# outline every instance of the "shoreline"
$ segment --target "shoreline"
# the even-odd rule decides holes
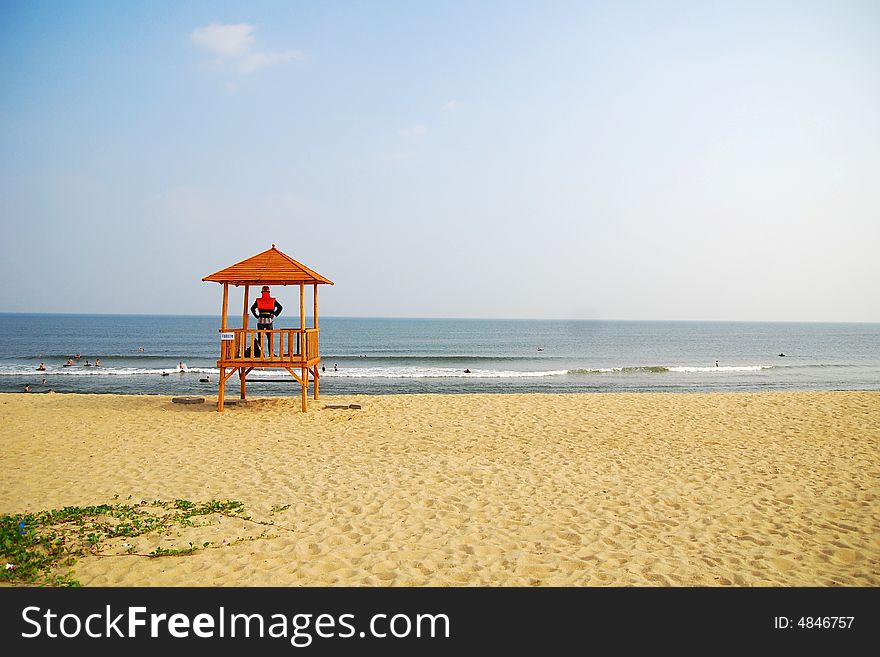
[[[880,586],[880,431],[880,391],[775,392],[429,393],[321,396],[304,415],[294,397],[258,397],[216,413],[216,395],[205,395],[205,404],[173,404],[167,395],[78,393],[0,395],[0,422],[5,465],[0,476],[0,514],[14,514],[83,505],[161,500],[242,501],[251,520],[212,517],[202,525],[143,539],[143,548],[210,544],[187,556],[156,558],[117,554],[112,544],[104,557],[84,556],[72,569],[77,580],[87,586]],[[324,409],[342,403],[361,403],[362,409]]]
[[[593,395],[733,395],[857,393],[880,394],[880,388],[773,388],[760,390],[719,388],[711,389],[676,389],[672,390],[660,388],[621,390],[617,389],[567,390],[563,389],[518,391],[490,390],[481,391],[463,390],[453,390],[442,392],[425,391],[407,392],[365,392],[329,394],[322,393],[317,402],[312,396],[312,387],[309,391],[309,411],[313,404],[333,403],[334,398],[364,397],[369,398],[436,396],[440,397],[457,396],[570,396]],[[0,390],[0,396],[11,396],[58,395],[91,397],[96,396],[134,398],[142,397],[146,398],[203,397],[206,405],[217,405],[217,391],[208,393],[183,391],[175,394],[164,392],[117,392],[32,389],[29,393],[18,390]],[[291,392],[270,395],[249,393],[247,401],[289,399],[294,396]],[[226,394],[225,403],[232,399],[233,403],[239,400],[237,390],[234,386]],[[295,381],[286,382],[292,392]]]

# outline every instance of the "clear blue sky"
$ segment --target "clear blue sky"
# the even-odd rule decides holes
[[[218,313],[221,286],[200,282],[203,276],[276,244],[282,250],[336,282],[321,293],[321,311],[327,315],[458,317],[880,321],[880,1],[707,2],[42,2],[5,0],[0,6],[0,281],[0,311]]]

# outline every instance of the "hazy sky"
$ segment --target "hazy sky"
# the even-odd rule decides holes
[[[276,244],[280,249],[337,283],[320,291],[321,313],[353,316],[880,321],[880,1],[693,2],[454,2],[42,2],[5,0],[0,6],[0,311],[218,314],[221,288],[200,278]],[[275,292],[293,308],[299,295],[292,289]]]

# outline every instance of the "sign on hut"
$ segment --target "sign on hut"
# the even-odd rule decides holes
[[[220,357],[217,363],[220,372],[217,411],[223,411],[226,381],[235,373],[239,375],[241,399],[246,399],[247,375],[255,368],[280,368],[286,370],[301,387],[302,411],[306,412],[309,378],[313,383],[314,399],[319,397],[319,366],[318,285],[333,283],[282,252],[273,243],[270,249],[203,278],[202,280],[221,283],[223,288],[220,334]],[[250,327],[249,286],[284,286],[299,285],[299,328],[261,329],[259,324]],[[244,288],[241,328],[231,328],[228,324],[229,285]],[[313,327],[306,328],[305,300],[307,284],[313,288]]]

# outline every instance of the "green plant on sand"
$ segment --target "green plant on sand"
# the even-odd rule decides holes
[[[200,502],[173,500],[129,505],[117,504],[65,508],[41,512],[0,516],[0,556],[5,566],[0,572],[0,583],[60,586],[78,586],[79,582],[73,579],[71,568],[80,557],[99,556],[109,540],[120,537],[165,536],[174,529],[193,526],[195,518],[218,515],[249,520],[241,502],[231,500]],[[212,542],[204,542],[200,547],[190,542],[188,548],[174,549],[158,546],[150,553],[138,555],[150,558],[186,555],[210,546]]]

